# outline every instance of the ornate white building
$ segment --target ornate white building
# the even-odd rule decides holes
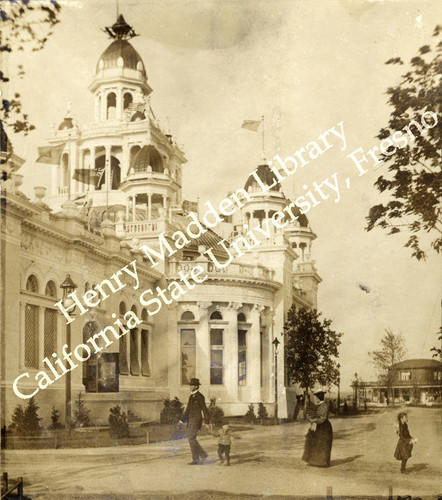
[[[72,372],[72,397],[82,390],[95,421],[107,421],[109,407],[119,405],[145,419],[158,419],[163,397],[176,395],[183,401],[187,400],[189,378],[199,377],[206,399],[215,398],[227,414],[244,415],[248,404],[262,402],[272,409],[275,401],[274,337],[281,343],[277,354],[279,417],[292,415],[296,388],[286,386],[283,327],[287,311],[293,303],[305,307],[316,307],[317,287],[321,280],[310,257],[314,235],[304,215],[283,229],[272,229],[271,237],[222,270],[205,257],[204,250],[212,246],[221,261],[225,255],[218,243],[222,237],[210,230],[154,269],[139,248],[141,244],[155,245],[160,233],[185,229],[189,211],[197,211],[196,204],[182,199],[182,181],[186,158],[169,131],[162,131],[148,101],[151,92],[143,61],[129,41],[134,32],[121,15],[108,32],[114,40],[99,58],[89,89],[93,95],[95,122],[83,128],[67,115],[41,152],[39,161],[53,164],[51,186],[36,188],[34,202],[20,192],[20,159],[14,157],[8,162],[12,177],[2,192],[2,268],[4,299],[2,338],[2,425],[8,424],[16,404],[24,404],[12,391],[13,380],[26,371],[30,378],[22,378],[18,388],[26,395],[36,391],[35,373],[48,368],[42,360],[54,352],[59,353],[66,340],[65,319],[54,305],[60,298],[60,285],[69,273],[81,292],[89,290],[135,258],[142,280],[141,291],[177,279],[180,270],[189,271],[197,263],[205,269],[209,278],[151,319],[139,302],[139,293],[127,287],[72,323],[72,347],[113,322],[112,312],[122,317],[127,310],[134,310],[143,323],[99,354],[91,357]],[[265,194],[252,176],[243,185],[249,196],[226,229],[231,241],[290,204],[278,184]],[[34,395],[48,424],[50,408],[64,409],[65,385],[64,377]],[[274,175],[266,164],[258,166],[258,176],[269,187]]]

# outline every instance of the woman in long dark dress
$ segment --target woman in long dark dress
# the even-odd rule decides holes
[[[413,439],[409,432],[408,425],[408,415],[404,412],[398,413],[398,421],[397,434],[399,435],[399,439],[395,451],[394,456],[396,459],[401,461],[401,473],[406,473],[406,464],[408,460],[411,456],[413,445],[418,441],[415,439]]]
[[[313,466],[324,467],[329,467],[333,437],[333,432],[331,424],[328,419],[328,407],[324,400],[325,394],[322,390],[314,394],[316,407],[316,415],[308,415],[307,419],[312,424],[306,436],[304,452],[302,460]]]

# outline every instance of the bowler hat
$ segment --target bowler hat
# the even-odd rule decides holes
[[[314,396],[320,397],[324,397],[325,393],[324,391],[318,391],[314,393]]]
[[[191,378],[191,379],[189,383],[190,386],[199,386],[201,385],[199,379],[197,378]]]

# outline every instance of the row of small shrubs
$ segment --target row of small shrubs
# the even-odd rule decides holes
[[[163,408],[160,415],[160,423],[165,424],[171,424],[175,425],[184,417],[184,405],[176,395],[173,399],[167,398],[163,400]],[[216,426],[221,426],[223,422],[224,412],[220,407],[216,405],[216,398],[211,398],[208,410],[210,423]]]
[[[42,419],[38,414],[40,408],[32,397],[24,410],[21,405],[17,405],[12,416],[10,430],[23,437],[36,437],[40,435],[43,429],[40,423]],[[89,425],[89,412],[80,392],[78,398],[75,402],[76,408],[74,411],[73,427],[81,427]],[[51,411],[51,423],[48,428],[51,430],[61,429],[63,426],[60,421],[60,412],[54,406]]]
[[[40,424],[41,419],[38,415],[39,407],[32,397],[28,402],[27,408],[23,409],[21,405],[17,405],[13,415],[10,430],[24,437],[38,437],[43,430]],[[160,423],[165,424],[171,424],[176,425],[184,416],[184,405],[176,396],[172,399],[166,398],[163,402],[163,408],[160,415]],[[120,406],[111,407],[108,419],[111,433],[114,437],[120,438],[127,437],[129,433],[128,416],[126,412],[122,412]],[[78,428],[90,426],[90,411],[87,407],[81,392],[79,392],[73,413],[72,426]],[[244,416],[244,421],[253,425],[258,420],[262,423],[268,416],[267,410],[263,403],[258,403],[258,411],[256,415],[254,404],[249,404],[247,412]],[[212,398],[208,407],[209,417],[209,422],[215,426],[222,426],[224,417],[224,410],[216,405],[216,398]],[[63,428],[61,423],[59,410],[53,407],[51,413],[51,423],[48,429],[55,430]]]
[[[244,417],[245,422],[252,424],[254,424],[258,419],[260,422],[262,426],[263,421],[268,418],[268,414],[267,410],[265,406],[261,401],[259,404],[258,402],[258,411],[257,415],[255,412],[255,408],[253,404],[250,404],[246,413]]]
[[[41,433],[43,429],[40,423],[42,419],[38,414],[39,408],[34,399],[30,398],[25,409],[20,405],[15,408],[9,429],[22,437],[38,437]],[[129,427],[127,414],[121,411],[121,407],[117,406],[110,409],[109,422],[111,433],[114,437],[126,437],[129,433]],[[72,426],[77,428],[90,426],[90,411],[87,407],[81,392],[79,392],[78,397],[75,402],[75,408],[73,412],[73,417]],[[60,411],[53,407],[51,413],[51,423],[47,429],[54,430],[62,429],[64,427],[60,421]]]
[[[160,422],[164,424],[176,424],[183,418],[184,410],[184,405],[176,395],[173,399],[167,398],[163,400],[163,408],[160,415]],[[246,423],[254,424],[258,419],[262,425],[264,420],[268,418],[268,413],[264,404],[261,401],[258,405],[258,411],[256,415],[254,404],[249,404],[247,413],[243,416]],[[216,398],[211,398],[209,407],[208,407],[210,423],[216,426],[222,426],[224,415],[223,409],[216,405]]]

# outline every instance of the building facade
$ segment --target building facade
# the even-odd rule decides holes
[[[89,89],[93,96],[95,123],[81,127],[68,113],[40,152],[39,162],[51,164],[51,184],[35,188],[33,200],[20,191],[22,177],[18,172],[22,159],[8,156],[9,179],[2,189],[2,287],[3,291],[2,366],[2,425],[8,424],[16,405],[26,403],[13,393],[13,380],[27,372],[17,387],[27,396],[35,392],[37,372],[49,369],[46,360],[59,355],[66,340],[66,320],[54,304],[61,298],[60,286],[68,273],[77,286],[79,295],[96,288],[119,269],[135,260],[141,281],[138,291],[128,285],[82,315],[78,313],[71,325],[71,347],[77,346],[119,318],[123,323],[126,311],[133,311],[141,323],[98,354],[94,354],[70,372],[73,398],[82,391],[95,422],[107,422],[108,409],[117,404],[146,420],[157,419],[165,396],[187,399],[189,378],[199,377],[206,398],[215,398],[227,415],[245,414],[248,404],[262,402],[272,409],[275,401],[274,338],[281,343],[277,353],[279,417],[292,415],[297,388],[286,385],[283,328],[288,309],[295,303],[300,307],[315,308],[320,280],[310,253],[315,236],[306,217],[298,211],[296,219],[279,230],[269,223],[273,215],[290,204],[266,163],[256,168],[261,184],[252,175],[236,193],[241,202],[239,210],[218,228],[206,232],[154,267],[141,249],[144,244],[159,251],[159,235],[185,230],[191,213],[198,214],[198,204],[182,199],[182,187],[186,158],[169,130],[162,130],[148,100],[151,92],[143,61],[129,41],[134,32],[121,15],[108,32],[114,39],[98,60]],[[153,316],[139,302],[140,291],[166,286],[188,271],[197,263],[209,277]],[[66,377],[61,377],[34,395],[47,421],[52,406],[64,411]],[[227,243],[235,241],[239,256],[227,267],[219,268],[204,254],[209,248],[221,263],[227,258],[219,230]],[[252,248],[246,233],[255,226],[269,227],[271,232]]]
[[[434,359],[411,359],[397,363],[392,367],[391,374],[390,398],[393,397],[395,402],[403,402],[426,403],[436,402],[440,403],[442,394],[442,363]],[[382,384],[375,382],[369,382],[364,384],[364,388],[366,397],[369,401],[380,402],[386,402],[388,393],[388,388],[386,384]]]

